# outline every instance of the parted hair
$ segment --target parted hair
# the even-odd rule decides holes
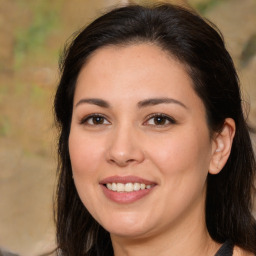
[[[130,5],[112,10],[97,19],[80,31],[65,49],[60,62],[61,77],[56,93],[54,106],[56,119],[59,129],[58,152],[59,156],[58,175],[58,183],[56,195],[56,218],[58,251],[64,256],[77,255],[93,256],[114,255],[109,233],[95,221],[81,201],[76,190],[72,177],[72,171],[68,146],[74,94],[77,78],[81,69],[85,65],[88,58],[99,48],[110,45],[126,45],[147,42],[153,43],[184,64],[186,70],[193,82],[194,90],[203,102],[206,110],[208,126],[211,133],[220,131],[224,123],[225,118],[232,118],[237,126],[230,156],[226,164],[219,174],[215,175],[208,174],[205,210],[207,227],[210,235],[215,241],[222,243],[229,239],[235,244],[246,250],[256,254],[256,223],[252,213],[255,171],[255,160],[245,116],[243,109],[238,77],[232,60],[226,48],[221,34],[216,27],[193,11],[170,4],[159,4],[150,6]]]

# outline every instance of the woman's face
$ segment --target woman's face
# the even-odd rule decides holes
[[[204,205],[207,174],[212,155],[213,147],[206,121],[206,115],[203,103],[194,91],[192,82],[183,65],[156,46],[151,44],[141,43],[142,44],[123,46],[111,46],[99,49],[92,56],[80,72],[75,90],[73,112],[69,142],[69,149],[75,186],[84,205],[95,219],[113,236],[138,237],[146,237],[163,232],[168,232],[182,225],[186,227],[191,224],[198,225],[204,224]]]

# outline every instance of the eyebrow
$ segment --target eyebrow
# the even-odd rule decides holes
[[[148,99],[138,102],[138,106],[139,108],[144,107],[152,106],[160,104],[167,104],[172,103],[177,104],[187,109],[187,106],[181,102],[177,100],[170,98],[150,98],[152,99]]]
[[[146,99],[142,101],[139,101],[137,105],[138,105],[138,108],[146,107],[151,106],[162,104],[168,104],[172,103],[177,104],[187,109],[187,106],[181,102],[177,100],[170,98],[149,98],[151,99]],[[80,100],[76,103],[75,107],[79,106],[79,105],[87,103],[88,104],[96,105],[105,108],[110,108],[110,104],[106,101],[101,99],[95,98],[84,98]]]
[[[78,102],[75,106],[76,107],[82,104],[86,103],[99,106],[105,108],[109,108],[110,106],[108,102],[104,100],[96,98],[85,98],[83,99],[82,99],[79,101]]]

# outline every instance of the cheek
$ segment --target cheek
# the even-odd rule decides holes
[[[87,136],[83,136],[83,135],[80,131],[75,129],[73,130],[71,129],[69,140],[69,150],[72,168],[73,173],[74,177],[78,177],[89,176],[94,175],[96,169],[100,162],[99,160],[100,160],[102,154],[101,145],[97,143],[95,143],[95,139],[93,143],[92,144],[92,139]]]
[[[186,131],[181,131],[180,133],[176,133],[169,137],[168,139],[160,141],[159,140],[154,142],[154,150],[152,147],[149,153],[152,160],[165,176],[172,178],[175,176],[175,178],[182,178],[188,177],[192,180],[201,176],[204,180],[207,174],[210,161],[211,154],[211,146],[208,135],[207,131],[202,130],[198,131],[193,129],[190,132],[187,128]]]
[[[78,129],[71,129],[69,140],[69,149],[72,169],[74,180],[75,185],[80,198],[83,203],[89,212],[94,216],[96,216],[95,208],[97,210],[97,201],[93,200],[95,192],[98,187],[98,172],[100,161],[102,155],[102,151],[100,145],[94,142],[92,142],[92,138],[86,136]]]
[[[198,133],[205,138],[200,139],[200,136],[193,135],[190,133],[181,133],[180,135],[176,134],[173,138],[171,138],[160,145],[158,145],[159,150],[151,151],[151,160],[157,168],[161,174],[161,178],[160,182],[163,190],[162,194],[167,196],[163,200],[163,209],[165,209],[175,216],[180,214],[186,209],[190,209],[191,206],[199,202],[203,204],[205,195],[205,188],[210,158],[210,143],[207,143],[207,136],[205,137],[202,133]],[[166,205],[170,204],[172,202],[171,206],[166,208]]]

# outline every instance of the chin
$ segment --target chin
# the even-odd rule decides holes
[[[131,228],[123,229],[125,228],[115,229],[111,228],[113,229],[108,230],[111,236],[116,236],[131,239],[131,238],[133,239],[137,238],[136,239],[140,238],[145,237],[148,232],[147,231],[147,230],[142,229],[138,229],[136,226],[135,228],[129,227]]]
[[[147,223],[142,223],[141,220],[128,219],[128,221],[123,221],[119,218],[115,218],[115,221],[109,221],[108,224],[102,226],[111,234],[111,235],[130,238],[138,237],[142,237],[150,231],[150,229],[148,225],[145,224]]]

